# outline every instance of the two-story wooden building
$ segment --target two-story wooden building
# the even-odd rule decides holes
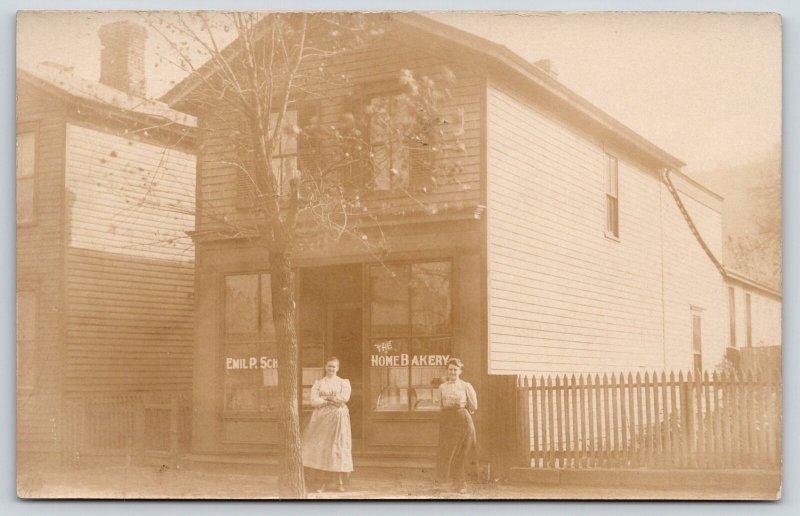
[[[431,455],[437,439],[438,405],[435,386],[446,356],[459,356],[467,366],[463,377],[474,384],[479,396],[478,433],[484,460],[489,455],[489,427],[497,404],[491,386],[494,375],[662,370],[712,369],[722,361],[729,340],[726,283],[713,255],[721,252],[720,197],[681,172],[684,163],[564,86],[545,66],[533,65],[504,47],[418,15],[392,14],[383,36],[328,67],[330,74],[348,76],[353,86],[330,93],[317,108],[323,123],[337,124],[361,90],[389,97],[397,92],[377,89],[406,69],[435,79],[444,65],[457,77],[446,111],[460,115],[465,149],[457,176],[420,194],[424,210],[384,179],[387,172],[375,166],[375,195],[398,214],[382,226],[391,252],[379,261],[355,241],[334,241],[322,250],[300,250],[296,256],[303,395],[322,369],[326,355],[341,358],[341,375],[350,379],[354,389],[350,405],[357,467],[369,458],[414,457],[422,463]],[[198,117],[202,132],[197,171],[196,286],[193,453],[196,460],[248,460],[266,457],[277,443],[275,355],[270,313],[269,272],[264,250],[247,238],[226,231],[221,222],[247,218],[237,199],[237,169],[229,164],[234,150],[220,138],[213,113],[190,103],[192,92],[203,84],[190,77],[162,99]]]
[[[41,453],[52,455],[91,446],[125,453],[133,433],[132,407],[146,394],[191,395],[194,250],[185,232],[193,227],[195,170],[194,141],[195,119],[144,97],[144,28],[117,22],[100,30],[103,46],[101,82],[84,80],[58,64],[20,64],[17,69],[17,448],[22,469],[36,464],[25,459]]]

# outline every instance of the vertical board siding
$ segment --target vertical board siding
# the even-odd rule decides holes
[[[715,347],[725,334],[724,282],[696,241],[655,171],[644,169],[624,155],[619,155],[619,240],[605,236],[605,195],[606,152],[601,143],[536,107],[531,99],[498,83],[490,83],[487,95],[488,130],[487,155],[488,220],[487,237],[490,373],[574,373],[581,372],[640,371],[692,365],[690,306],[703,307],[703,343],[709,347],[709,360],[721,358],[725,347]],[[684,202],[703,233],[709,233],[709,244],[714,250],[722,246],[719,213],[685,195]]]
[[[34,386],[30,391],[18,391],[17,410],[17,446],[20,451],[35,450],[50,451],[55,449],[58,437],[57,424],[59,420],[60,384],[62,361],[61,349],[63,282],[62,276],[64,231],[63,219],[64,203],[63,172],[64,168],[65,110],[63,103],[23,81],[17,83],[17,114],[19,123],[33,122],[38,128],[36,147],[35,182],[35,221],[31,224],[17,227],[16,254],[17,282],[36,291],[38,304],[37,308]]]
[[[194,248],[186,233],[194,226],[195,160],[191,154],[71,124],[68,129],[67,187],[70,195],[67,289],[68,305],[66,390],[71,395],[165,391],[187,393],[191,391],[192,371]]]
[[[380,200],[364,199],[376,213],[385,210],[418,209],[420,201],[442,212],[476,204],[480,197],[480,133],[481,129],[480,96],[482,83],[479,73],[451,66],[456,77],[454,86],[450,89],[451,99],[442,109],[442,115],[453,120],[463,118],[463,133],[460,137],[467,151],[459,160],[462,169],[454,178],[440,184],[427,194],[415,194],[414,199],[400,192],[395,198],[381,191]],[[411,69],[417,77],[429,76],[436,80],[441,77],[443,61],[432,54],[414,48],[398,40],[388,37],[375,40],[368,49],[349,54],[326,66],[327,72],[333,77],[346,76],[350,84],[346,87],[325,84],[308,86],[313,90],[325,89],[319,109],[321,124],[340,124],[343,114],[349,111],[351,95],[359,86],[377,82],[396,81],[402,69]],[[198,229],[209,232],[229,230],[233,221],[243,222],[246,212],[236,209],[237,169],[229,163],[236,161],[230,139],[231,128],[239,125],[226,117],[223,110],[212,110],[200,114],[203,126],[203,149],[199,158],[199,210]],[[451,159],[439,156],[440,160]]]

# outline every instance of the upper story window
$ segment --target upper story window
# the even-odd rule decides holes
[[[619,205],[618,182],[618,159],[614,156],[606,155],[606,185],[605,189],[606,203],[606,234],[615,238],[619,238]]]
[[[368,119],[369,139],[373,172],[373,190],[386,191],[396,189],[408,189],[410,185],[410,163],[403,132],[400,128],[403,124],[410,122],[410,116],[402,101],[402,94],[390,94],[370,98],[366,108]]]
[[[281,122],[281,127],[278,131],[272,154],[272,169],[278,189],[278,195],[286,195],[290,189],[290,182],[297,172],[298,144],[296,129],[298,121],[298,111],[293,109],[287,109]],[[243,120],[241,132],[243,140],[239,149],[239,160],[241,168],[238,172],[237,183],[237,207],[243,209],[251,208],[255,205],[256,199],[255,177],[250,174],[254,174],[251,144],[249,136],[249,130]],[[278,122],[278,113],[271,113],[269,117],[269,131],[271,136]]]
[[[35,217],[35,185],[36,151],[36,131],[31,131],[18,132],[16,140],[17,151],[16,174],[16,216],[18,224],[32,222]]]

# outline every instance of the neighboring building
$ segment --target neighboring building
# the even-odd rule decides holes
[[[417,15],[396,14],[383,38],[329,69],[330,74],[347,73],[355,86],[330,93],[316,108],[323,123],[336,123],[362,92],[376,92],[369,98],[394,95],[384,85],[404,67],[435,78],[444,64],[458,78],[447,111],[462,114],[465,156],[455,179],[420,196],[433,210],[416,210],[414,202],[389,187],[377,196],[397,213],[384,228],[391,252],[380,264],[357,243],[337,241],[320,251],[299,250],[296,257],[303,394],[321,371],[326,355],[340,356],[342,375],[351,379],[354,391],[350,406],[357,461],[403,457],[428,460],[436,443],[438,424],[434,380],[443,371],[439,361],[420,363],[419,357],[459,356],[467,365],[464,375],[477,389],[480,407],[477,419],[482,458],[488,458],[490,425],[500,417],[493,376],[523,374],[714,369],[723,359],[729,341],[726,281],[713,255],[721,255],[721,198],[679,171],[684,164],[562,85],[545,64],[532,65],[500,45]],[[196,247],[197,257],[193,451],[195,460],[257,460],[278,441],[276,376],[268,363],[264,369],[238,367],[251,358],[276,357],[271,329],[268,262],[261,247],[227,229],[221,221],[246,221],[249,215],[240,200],[239,172],[229,164],[234,150],[219,137],[220,112],[191,104],[191,92],[202,85],[189,78],[163,97],[171,106],[194,113],[204,129],[198,163]],[[375,187],[384,186],[384,171],[375,166]],[[673,196],[664,178],[666,169],[677,195]]]
[[[164,103],[144,99],[144,29],[124,22],[102,28],[103,51],[101,84],[83,80],[64,68],[53,64],[21,65],[17,68],[17,442],[21,467],[29,454],[67,452],[81,436],[69,433],[79,427],[88,433],[94,416],[99,431],[93,439],[109,438],[108,446],[127,447],[133,422],[122,417],[115,419],[102,412],[73,414],[69,411],[87,401],[111,400],[112,411],[142,400],[143,394],[191,395],[194,251],[185,233],[193,226],[195,170],[194,144],[195,118],[169,109]]]
[[[737,365],[744,367],[750,366],[774,368],[780,367],[782,338],[781,328],[782,312],[782,297],[780,292],[758,283],[732,270],[726,270],[728,296],[729,316],[729,346],[733,351],[730,355]]]

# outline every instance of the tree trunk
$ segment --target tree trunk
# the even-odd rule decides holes
[[[273,317],[278,345],[278,373],[282,402],[280,408],[280,441],[282,445],[279,458],[279,497],[283,499],[292,499],[305,498],[305,488],[302,464],[298,398],[298,348],[295,321],[295,306],[292,276],[292,258],[289,251],[271,251],[269,256],[271,275],[271,285]]]

